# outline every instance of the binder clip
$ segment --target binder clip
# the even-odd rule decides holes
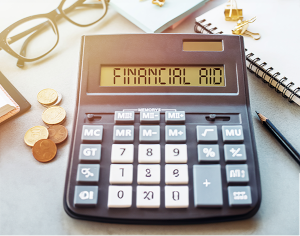
[[[229,0],[225,7],[225,11],[224,12],[225,16],[225,20],[228,21],[235,21],[242,20],[243,18],[243,13],[242,9],[238,9],[237,6],[237,4],[235,0]]]
[[[256,40],[260,39],[260,34],[258,33],[254,33],[247,30],[249,23],[253,23],[256,19],[256,17],[251,18],[253,19],[243,21],[239,20],[237,23],[237,24],[233,30],[232,31],[233,34],[240,35],[246,35],[250,36],[254,39]]]
[[[162,7],[164,5],[165,1],[166,0],[152,0],[152,4],[158,5],[158,6]]]

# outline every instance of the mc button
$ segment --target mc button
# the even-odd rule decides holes
[[[102,142],[103,130],[103,126],[101,125],[83,125],[81,140],[84,141]]]

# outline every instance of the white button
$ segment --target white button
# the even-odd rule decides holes
[[[137,186],[136,207],[139,208],[159,208],[160,206],[160,187],[158,186]]]
[[[166,184],[188,184],[188,165],[182,164],[183,165],[169,164],[167,165],[165,165],[165,180]]]
[[[131,184],[133,181],[133,165],[131,164],[123,164],[125,165],[117,164],[112,164],[110,167],[110,178],[109,180],[110,184]]]
[[[168,163],[187,163],[187,145],[185,144],[180,144],[174,145],[170,144],[166,144],[165,147],[165,162]]]
[[[189,190],[188,186],[165,186],[165,207],[168,208],[188,208],[189,204]]]
[[[133,155],[134,149],[134,145],[132,144],[114,144],[112,145],[111,162],[114,163],[133,163],[133,161],[134,153]]]
[[[108,207],[111,208],[127,208],[131,207],[132,203],[132,186],[109,186],[108,197]]]
[[[160,182],[161,177],[160,174],[160,169],[161,169],[160,165],[149,165],[141,164],[143,165],[138,165],[137,178],[138,185],[139,184],[159,184]]]
[[[159,144],[139,144],[138,157],[139,164],[140,163],[160,163],[161,159],[161,149]]]

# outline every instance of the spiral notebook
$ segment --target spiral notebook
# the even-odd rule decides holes
[[[300,106],[300,85],[299,66],[300,45],[299,41],[300,35],[298,24],[300,21],[300,2],[297,0],[284,1],[280,0],[265,1],[259,0],[237,0],[238,9],[243,9],[244,20],[248,20],[255,16],[257,17],[257,20],[249,25],[248,30],[254,33],[260,33],[262,39],[255,40],[248,36],[244,36],[246,52],[246,62],[248,70],[253,73],[275,91],[288,99],[289,102],[294,102]],[[196,18],[195,27],[195,32],[199,33],[220,34],[232,34],[231,31],[236,25],[237,21],[225,21],[224,11],[226,3],[215,8]]]

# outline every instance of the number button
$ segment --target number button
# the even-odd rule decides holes
[[[138,165],[137,178],[138,185],[139,184],[159,184],[161,179],[160,173],[160,169],[161,169],[160,165],[149,165],[141,164],[143,165]]]
[[[159,208],[160,206],[160,187],[158,186],[137,186],[136,204],[137,208]]]
[[[188,165],[182,164],[183,165],[167,164],[169,165],[165,165],[165,180],[166,184],[188,184],[189,179],[188,178]]]
[[[111,208],[127,208],[131,207],[132,203],[132,186],[109,186],[108,195],[108,207]]]
[[[117,164],[112,164],[110,167],[110,176],[109,180],[110,184],[132,184],[133,180],[133,165],[131,164],[123,164],[125,165]]]
[[[112,147],[111,162],[114,163],[133,163],[134,153],[134,145],[132,144],[113,144]]]
[[[168,208],[188,208],[189,204],[189,190],[188,186],[165,186],[165,207]]]
[[[160,163],[161,159],[161,152],[160,145],[158,144],[140,144],[139,146],[138,155],[138,159],[139,163]]]
[[[188,160],[187,153],[187,145],[185,144],[179,144],[175,145],[167,144],[165,146],[165,162],[168,163],[187,163],[187,158]]]

